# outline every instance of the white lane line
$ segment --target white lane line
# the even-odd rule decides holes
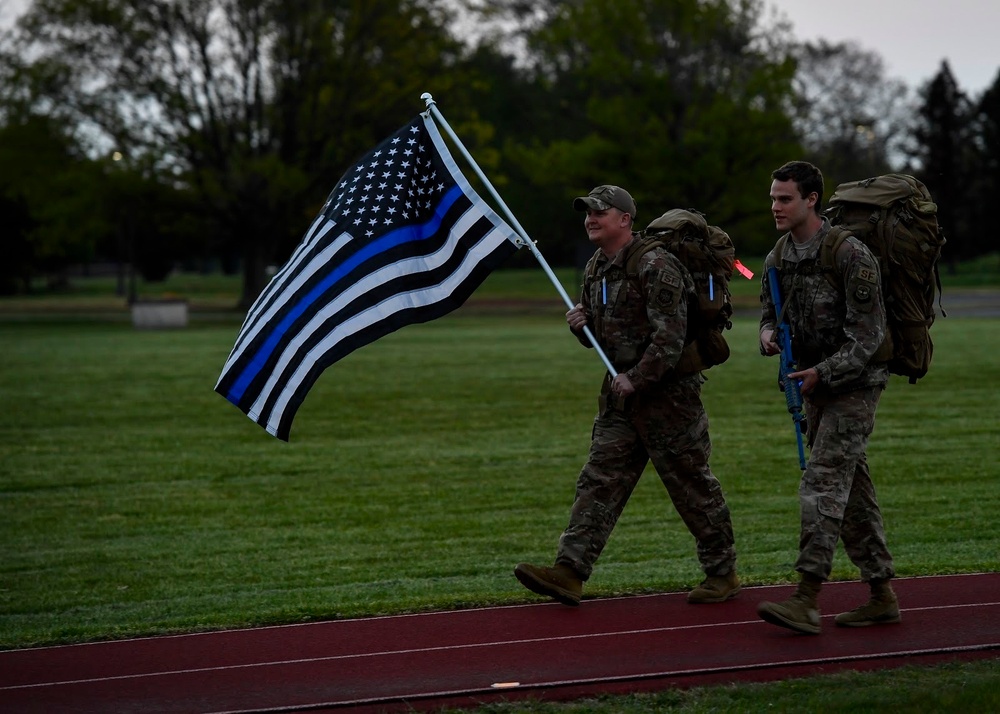
[[[159,635],[118,640],[87,642],[70,645],[50,645],[12,650],[7,652],[26,652],[51,649],[116,646],[151,640],[156,641],[185,638],[195,638],[299,628],[310,628],[341,625],[345,623],[368,622],[386,620],[399,620],[460,615],[485,611],[505,611],[556,606],[555,602],[535,602],[519,604],[488,606],[456,610],[446,610],[366,617],[241,628],[229,630],[214,630],[199,632]],[[998,575],[994,572],[978,572],[920,576],[895,577],[894,582],[986,577]],[[584,602],[593,605],[608,602],[685,596],[685,592],[669,592],[609,597]],[[793,582],[780,584],[743,586],[743,592],[775,588],[795,587]],[[824,582],[824,591],[834,588],[862,585],[856,580]],[[1,659],[4,652],[0,652]]]
[[[551,637],[533,638],[390,650],[362,653],[268,661],[244,664],[157,671],[133,674],[86,678],[0,687],[0,691],[62,686],[189,674],[226,671],[255,668],[318,663],[342,660],[359,659],[448,651],[456,651],[481,648],[485,649],[507,646],[629,636],[742,625],[767,625],[761,619],[691,625],[647,628],[566,635]],[[952,606],[930,606],[918,608],[903,608],[902,613],[949,609],[999,606],[1000,602],[990,602]],[[988,645],[980,645],[975,647],[1000,647],[1000,642]],[[864,658],[882,655],[858,655]],[[898,656],[895,652],[885,656]],[[834,615],[824,615],[825,619]]]

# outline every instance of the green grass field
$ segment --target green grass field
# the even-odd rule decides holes
[[[538,310],[508,312],[471,306],[433,323],[408,327],[349,356],[325,372],[297,414],[289,443],[277,442],[212,390],[243,315],[212,316],[175,331],[134,331],[121,312],[97,317],[0,301],[0,648],[535,600],[512,578],[512,566],[520,560],[550,562],[568,514],[577,473],[585,459],[603,367],[568,334],[558,299]],[[1000,570],[1000,490],[998,484],[1000,334],[993,319],[947,318],[933,326],[936,349],[931,374],[914,387],[894,378],[883,400],[868,455],[900,576]],[[755,316],[745,316],[729,334],[733,359],[710,372],[704,391],[714,442],[713,468],[723,483],[732,510],[742,578],[749,584],[792,582],[798,530],[797,465],[791,422],[775,384],[776,363],[757,355]],[[692,543],[651,471],[641,482],[586,588],[587,596],[682,590],[701,580]],[[729,687],[706,692],[665,694],[661,700],[637,698],[634,711],[748,711]],[[1000,668],[991,663],[935,670],[937,676],[997,692]],[[833,579],[856,579],[857,573],[841,552]],[[551,711],[622,711],[617,699],[608,708],[556,709]],[[756,289],[748,283],[737,291],[750,301]],[[489,298],[511,296],[494,282]],[[502,281],[523,290],[525,282],[502,275]]]

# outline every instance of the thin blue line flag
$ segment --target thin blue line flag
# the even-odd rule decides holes
[[[436,319],[460,307],[485,278],[522,244],[516,233],[477,195],[459,169],[431,117],[423,113],[371,151],[341,178],[297,249],[256,300],[247,315],[215,389],[270,434],[287,442],[295,413],[322,372],[344,356],[404,326]]]

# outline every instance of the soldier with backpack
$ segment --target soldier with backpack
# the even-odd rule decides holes
[[[766,357],[781,352],[774,335],[778,324],[784,321],[791,327],[792,351],[798,368],[786,378],[798,380],[804,401],[810,455],[799,486],[801,524],[796,568],[801,578],[796,591],[784,603],[761,602],[757,612],[765,621],[807,634],[820,634],[819,594],[823,582],[829,578],[838,538],[871,590],[870,601],[834,619],[838,626],[862,626],[900,622],[899,604],[889,581],[896,574],[886,542],[883,521],[865,455],[879,400],[888,380],[891,353],[879,261],[863,242],[833,226],[820,212],[824,182],[820,170],[805,161],[791,161],[773,172],[770,196],[776,227],[786,233],[766,258],[761,293],[760,349]],[[777,268],[783,315],[777,315],[767,276],[770,268]],[[824,248],[836,239],[830,267],[821,258]]]
[[[694,278],[677,257],[660,243],[646,243],[642,232],[632,231],[637,208],[630,194],[618,186],[602,185],[574,201],[575,209],[586,212],[585,228],[590,241],[597,249],[586,271],[580,303],[567,313],[567,323],[583,345],[590,346],[583,329],[589,327],[616,370],[616,376],[605,375],[595,419],[589,457],[580,474],[567,528],[560,538],[554,567],[517,564],[514,574],[527,589],[569,605],[579,605],[583,588],[648,461],[652,461],[675,507],[696,542],[697,553],[705,578],[687,597],[690,603],[725,602],[740,591],[730,513],[720,483],[709,468],[710,442],[707,417],[700,396],[703,363],[698,359],[690,371],[678,368],[686,346],[693,344],[689,333],[697,303]],[[726,355],[715,355],[704,349],[706,361],[713,364],[724,360]],[[717,288],[721,296],[724,286],[720,281]]]

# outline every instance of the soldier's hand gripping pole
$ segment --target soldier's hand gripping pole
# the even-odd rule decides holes
[[[805,470],[806,466],[803,442],[802,429],[805,418],[803,412],[803,402],[798,379],[788,379],[787,375],[798,370],[792,354],[791,331],[789,324],[783,315],[779,276],[775,267],[769,267],[768,272],[768,282],[777,320],[777,335],[780,348],[779,385],[784,391],[788,410],[792,417],[797,443],[800,469]]]

